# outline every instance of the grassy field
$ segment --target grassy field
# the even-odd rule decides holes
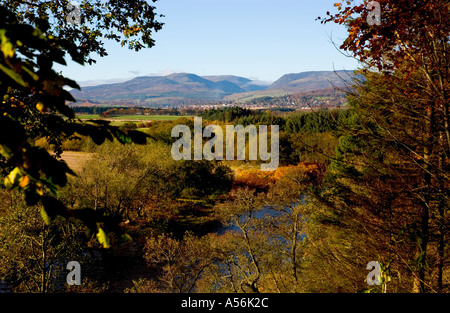
[[[171,120],[176,120],[182,117],[191,117],[189,116],[182,116],[160,115],[124,115],[105,118],[100,117],[100,115],[77,115],[77,117],[83,120],[84,119],[102,119],[114,121],[153,121],[168,120],[173,121]]]
[[[236,100],[243,101],[248,101],[259,98],[264,97],[277,97],[284,96],[288,94],[288,92],[280,90],[266,90],[262,91],[258,91],[239,93],[224,97],[228,100],[238,101]]]
[[[75,173],[79,173],[83,167],[86,162],[91,158],[93,154],[84,152],[64,151],[61,155],[61,157]]]

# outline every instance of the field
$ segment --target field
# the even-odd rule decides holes
[[[183,116],[161,115],[130,115],[116,116],[105,118],[104,118],[99,115],[85,115],[81,114],[83,115],[77,115],[77,117],[83,120],[88,119],[102,119],[114,121],[150,121],[171,120],[176,120],[182,117]],[[188,117],[190,116],[186,116],[184,117]]]
[[[112,126],[121,126],[127,122],[138,122],[161,121],[171,121],[176,120],[183,117],[191,117],[189,116],[184,116],[162,115],[127,115],[113,116],[105,118],[99,115],[91,114],[81,114],[76,116],[82,120],[94,120],[98,119],[110,121]]]
[[[277,97],[284,96],[288,94],[288,92],[281,90],[266,90],[262,91],[256,91],[250,92],[238,93],[228,96],[225,97],[226,100],[233,101],[239,101],[243,102],[248,101],[259,98],[266,97]]]
[[[75,173],[79,173],[82,169],[87,161],[92,157],[91,153],[82,152],[68,151],[64,151],[61,155],[62,160],[64,160],[67,164]]]

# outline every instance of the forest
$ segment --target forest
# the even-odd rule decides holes
[[[112,232],[108,234],[108,249],[103,248],[97,241],[94,233],[85,235],[82,224],[75,220],[58,217],[47,226],[41,216],[43,209],[38,206],[28,207],[17,192],[4,190],[0,223],[4,238],[1,256],[3,277],[12,284],[14,291],[31,292],[95,292],[99,291],[134,292],[289,292],[301,291],[297,283],[306,235],[304,228],[305,210],[299,201],[307,195],[307,189],[321,182],[329,160],[326,156],[332,154],[337,144],[332,135],[332,130],[324,127],[323,120],[347,115],[346,111],[330,112],[324,111],[294,114],[286,116],[290,126],[282,134],[281,159],[282,166],[274,172],[261,172],[258,167],[259,161],[174,161],[170,156],[170,146],[176,140],[169,135],[172,127],[179,124],[193,125],[192,119],[183,118],[175,121],[161,121],[144,130],[150,137],[145,145],[106,142],[98,147],[90,137],[77,134],[77,139],[69,138],[61,142],[62,153],[72,150],[90,157],[80,165],[75,177],[69,177],[67,185],[60,190],[57,198],[70,210],[89,208],[111,220],[116,220],[126,236],[119,237]],[[87,269],[82,286],[64,286],[65,263],[69,260],[76,260]],[[210,121],[225,127],[224,117],[234,112],[232,123],[238,123],[251,112],[238,108],[204,111],[203,116],[215,116]],[[251,122],[264,123],[273,119],[277,121],[285,120],[267,113],[256,115]],[[48,150],[59,150],[45,139],[36,137],[35,145]],[[141,276],[133,276],[137,270]]]
[[[20,293],[338,293],[446,293],[450,291],[449,245],[450,67],[450,3],[444,0],[418,1],[382,0],[383,24],[367,24],[371,11],[364,5],[342,0],[334,5],[337,13],[318,18],[323,23],[335,23],[347,26],[348,34],[340,48],[359,60],[361,65],[345,95],[346,105],[338,109],[315,109],[308,112],[278,111],[257,111],[236,107],[208,110],[198,113],[203,119],[203,125],[280,125],[280,165],[274,172],[259,171],[260,160],[200,161],[175,160],[170,156],[172,127],[183,123],[193,132],[193,117],[153,122],[143,128],[111,126],[108,120],[80,120],[68,104],[75,101],[66,87],[79,88],[78,84],[53,69],[55,63],[65,65],[68,58],[80,64],[93,64],[92,52],[105,57],[102,39],[107,38],[135,50],[154,46],[153,33],[163,28],[153,7],[145,0],[84,4],[94,28],[63,27],[66,18],[58,6],[40,2],[25,11],[20,1],[4,0],[0,6],[0,114],[0,172],[3,182],[0,193],[0,289]],[[77,260],[82,270],[82,283],[73,285],[67,283],[67,263]],[[374,284],[369,284],[370,261],[379,265]],[[64,161],[68,153],[77,156],[70,162]]]

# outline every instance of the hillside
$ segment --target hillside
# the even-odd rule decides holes
[[[267,90],[282,90],[291,92],[308,91],[323,89],[326,89],[334,86],[339,87],[343,86],[345,82],[350,80],[351,71],[314,71],[308,72],[286,74],[269,86]]]
[[[251,80],[243,77],[230,75],[200,76],[189,73],[176,73],[165,76],[141,76],[125,82],[95,86],[83,87],[81,91],[75,90],[71,91],[72,95],[80,102],[87,100],[97,102],[119,102],[128,101],[148,105],[176,105],[195,102],[236,101],[246,101],[255,97],[270,96],[281,96],[294,93],[328,88],[332,86],[343,86],[342,78],[349,80],[349,72],[342,71],[330,72],[307,72],[285,75],[270,85],[265,85],[260,82]]]
[[[166,76],[148,76],[138,77],[122,83],[108,84],[96,86],[85,87],[80,91],[72,91],[73,96],[77,99],[84,99],[100,101],[129,100],[150,100],[160,98],[198,98],[214,100],[222,99],[224,96],[236,93],[265,89],[267,87],[251,84],[252,81],[242,77],[232,76],[213,76],[204,78],[194,74],[184,73],[176,73]]]

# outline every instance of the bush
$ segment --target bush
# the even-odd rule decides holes
[[[127,130],[133,130],[138,128],[137,124],[134,122],[128,122],[124,123],[121,127],[120,125],[120,128],[122,131]]]

